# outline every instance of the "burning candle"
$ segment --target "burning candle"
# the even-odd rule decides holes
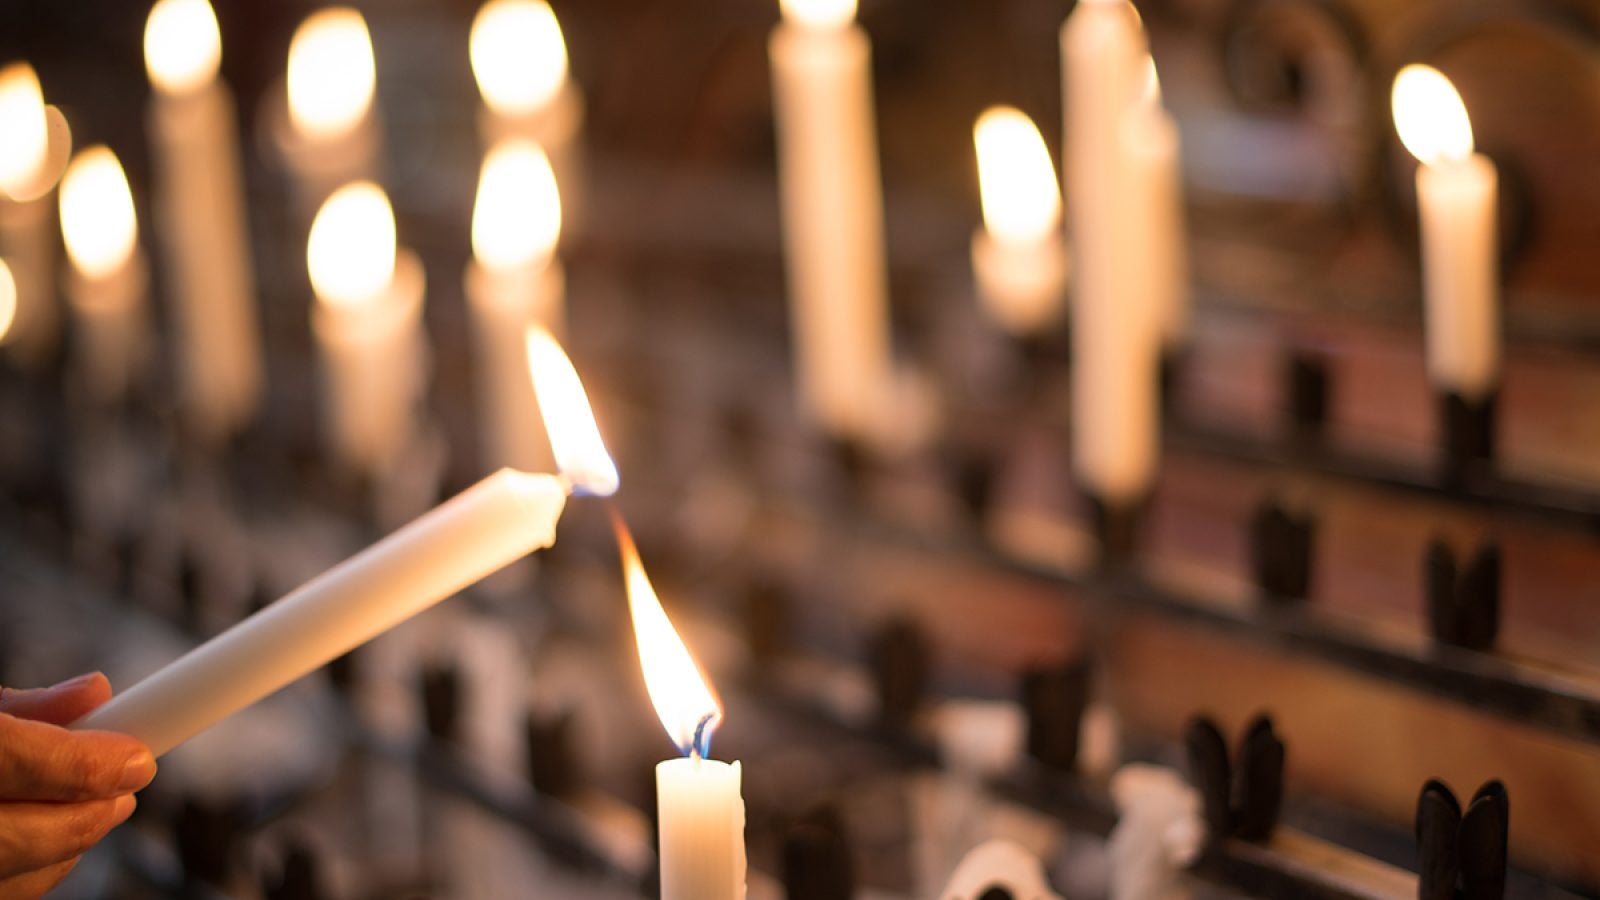
[[[158,0],[148,16],[144,37],[145,62],[155,92],[148,114],[156,173],[157,209],[175,302],[186,404],[195,434],[215,440],[234,432],[254,415],[261,390],[261,353],[250,256],[244,222],[243,192],[231,94],[217,76],[221,55],[220,37],[214,13],[206,0]]]
[[[478,121],[483,147],[491,148],[508,138],[519,137],[533,141],[545,149],[563,194],[563,208],[569,221],[575,221],[582,189],[580,138],[584,115],[582,92],[570,75],[567,49],[558,20],[546,0],[490,0],[481,7],[470,29],[469,46],[470,64],[484,103]]]
[[[376,177],[381,144],[380,130],[374,102],[375,62],[369,31],[362,15],[351,7],[329,7],[309,15],[296,30],[289,48],[285,94],[287,115],[273,127],[279,151],[293,172],[303,206],[311,212],[341,184]]]
[[[118,731],[139,738],[159,756],[225,718],[532,551],[550,546],[568,494],[609,495],[619,486],[617,476],[592,417],[579,379],[557,344],[542,332],[529,332],[528,341],[541,396],[550,396],[544,407],[564,467],[560,476],[501,470],[148,677],[74,724],[74,728]]]
[[[661,723],[682,756],[659,763],[656,770],[659,829],[660,897],[664,900],[742,900],[746,894],[745,812],[740,790],[742,771],[739,762],[726,763],[708,758],[712,735],[723,717],[719,700],[665,613],[645,573],[631,536],[619,516],[612,515],[622,557],[632,622],[647,691]]]
[[[537,423],[525,413],[534,403],[522,336],[530,322],[560,334],[563,322],[564,275],[555,253],[561,229],[560,197],[551,164],[536,143],[514,137],[499,144],[486,156],[480,175],[472,223],[473,258],[466,269],[465,288],[477,341],[477,363],[484,457],[492,467],[506,465],[536,471],[548,468],[549,445]]]
[[[55,185],[70,152],[70,131],[58,110],[45,104],[35,70],[27,63],[13,63],[0,70],[0,253],[9,261],[15,284],[15,313],[8,342],[11,350],[27,364],[38,364],[55,348],[59,330],[59,317],[55,299],[55,242],[48,193]]]
[[[138,382],[148,349],[147,272],[138,246],[135,210],[126,176],[115,154],[106,146],[95,146],[77,153],[62,179],[59,195],[61,228],[72,271],[66,283],[67,298],[81,337],[79,361],[89,393],[103,401],[116,401]]]
[[[325,428],[335,454],[347,464],[372,474],[382,473],[411,437],[423,389],[426,350],[421,326],[424,280],[422,265],[413,252],[397,250],[394,214],[382,189],[367,181],[343,186],[327,199],[314,219],[307,242],[307,265],[315,296],[312,324],[325,366]]]
[[[975,123],[974,134],[984,226],[973,237],[971,254],[980,296],[992,317],[1006,330],[1018,336],[1042,332],[1055,323],[1061,312],[1067,274],[1067,255],[1061,232],[1061,193],[1048,150],[1036,126],[1024,113],[1011,107],[991,107]]]
[[[0,257],[0,344],[4,344],[9,340],[17,309],[17,294],[15,281],[10,268],[4,259]]]
[[[1498,184],[1497,170],[1488,158],[1475,152],[1470,120],[1459,94],[1443,74],[1428,66],[1410,65],[1401,70],[1393,83],[1392,102],[1395,125],[1402,143],[1421,164],[1415,176],[1421,227],[1428,374],[1436,387],[1476,404],[1486,401],[1499,384],[1500,339],[1498,330],[1496,212]]]
[[[781,0],[783,22],[772,32],[769,48],[772,67],[781,196],[796,377],[802,408],[816,422],[836,437],[861,438],[879,432],[892,381],[882,201],[870,74],[870,42],[855,20],[856,0]]]
[[[1145,258],[1131,273],[1139,283],[1134,292],[1147,298],[1160,339],[1168,349],[1181,345],[1188,323],[1188,260],[1182,194],[1180,137],[1175,121],[1162,105],[1160,86],[1154,60],[1146,54],[1146,81],[1140,101],[1130,110],[1124,125],[1124,138],[1130,171],[1129,184],[1134,214],[1141,219]]]
[[[1061,31],[1066,130],[1064,169],[1071,203],[1070,226],[1074,252],[1072,443],[1074,470],[1083,489],[1103,502],[1122,509],[1136,505],[1150,489],[1157,463],[1159,356],[1149,295],[1140,291],[1136,271],[1149,263],[1138,211],[1129,203],[1131,169],[1123,129],[1147,75],[1145,39],[1136,11],[1126,0],[1084,0],[1073,9]]]

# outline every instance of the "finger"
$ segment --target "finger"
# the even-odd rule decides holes
[[[136,801],[130,793],[114,799],[65,804],[37,803],[17,803],[0,805],[0,878],[11,878],[61,863],[80,855],[100,841],[113,828],[127,819],[136,807]]]
[[[69,860],[35,871],[0,881],[0,900],[37,900],[62,881],[77,865],[79,858],[75,857]]]
[[[64,726],[70,724],[108,700],[112,694],[109,682],[102,673],[95,672],[78,676],[49,688],[20,690],[7,688],[0,695],[0,712],[20,718]]]
[[[0,800],[68,802],[109,798],[141,789],[155,776],[156,764],[149,750],[139,740],[125,735],[99,731],[70,731],[58,726],[0,715]]]

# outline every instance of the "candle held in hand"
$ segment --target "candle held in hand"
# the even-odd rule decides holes
[[[1498,386],[1501,354],[1498,321],[1498,271],[1496,225],[1498,175],[1492,161],[1474,151],[1471,123],[1459,94],[1443,74],[1428,66],[1410,65],[1401,70],[1393,84],[1392,103],[1395,124],[1403,144],[1421,163],[1415,176],[1421,227],[1427,365],[1430,378],[1438,389],[1453,392],[1470,401],[1482,401]]]
[[[1055,323],[1061,312],[1067,278],[1067,256],[1062,234],[1060,190],[1048,150],[1036,126],[1024,113],[1011,107],[993,107],[983,112],[973,129],[984,225],[972,238],[972,260],[980,296],[991,316],[1006,330],[1017,335],[1040,333]]]
[[[743,900],[746,894],[745,811],[740,792],[741,764],[707,759],[712,734],[723,716],[720,703],[667,616],[644,571],[632,539],[620,517],[614,514],[614,524],[623,562],[630,611],[647,692],[659,718],[683,757],[665,761],[657,765],[661,900]]]
[[[74,728],[119,731],[141,739],[158,756],[225,718],[530,552],[550,545],[569,492],[604,496],[617,489],[616,475],[577,379],[563,353],[558,361],[548,359],[550,347],[541,343],[542,364],[555,365],[553,380],[539,387],[553,396],[546,406],[547,424],[571,454],[580,450],[597,453],[603,458],[578,460],[559,476],[501,470],[133,686],[74,724]],[[546,379],[546,371],[536,366],[533,377]],[[550,410],[559,410],[563,418],[551,418]],[[557,399],[555,393],[577,391]]]

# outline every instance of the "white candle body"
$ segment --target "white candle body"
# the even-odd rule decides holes
[[[1146,264],[1145,235],[1130,203],[1130,166],[1122,127],[1138,95],[1146,58],[1143,34],[1133,7],[1122,0],[1085,0],[1076,6],[1061,32],[1066,126],[1065,161],[1074,256],[1072,442],[1074,470],[1083,487],[1103,500],[1123,505],[1136,502],[1150,490],[1157,463],[1159,358],[1150,298],[1133,273]]]
[[[843,437],[868,437],[882,431],[875,419],[884,413],[892,385],[882,198],[870,77],[870,43],[856,24],[825,32],[786,22],[775,29],[770,42],[777,130],[780,184],[797,385],[803,410],[831,434]]]
[[[584,102],[581,89],[569,78],[564,80],[561,89],[547,102],[525,113],[500,113],[481,105],[478,114],[478,129],[482,146],[486,151],[507,138],[519,137],[532,140],[545,151],[559,186],[564,232],[571,233],[581,223],[586,184],[582,150],[582,131],[584,119]]]
[[[1481,400],[1498,385],[1500,374],[1500,344],[1497,295],[1498,273],[1496,218],[1498,183],[1496,168],[1484,155],[1474,154],[1464,159],[1425,164],[1417,170],[1416,183],[1420,215],[1424,277],[1427,363],[1430,378],[1437,388],[1457,393],[1469,401]]]
[[[553,476],[501,470],[143,680],[75,723],[73,728],[118,731],[141,739],[159,756],[212,725],[532,551],[552,545],[567,493],[565,481]]]
[[[554,467],[554,459],[532,384],[526,345],[526,328],[535,322],[558,336],[564,331],[564,273],[558,261],[535,261],[511,270],[492,270],[472,260],[465,274],[465,291],[472,319],[476,343],[482,451],[488,467],[509,466],[529,471],[548,471]]]
[[[214,439],[232,433],[254,415],[262,387],[260,338],[244,209],[232,100],[225,86],[216,81],[184,96],[157,92],[150,109],[150,131],[157,174],[157,213],[175,301],[185,398],[197,433]]]
[[[147,298],[148,276],[143,255],[136,250],[119,269],[103,277],[93,278],[74,268],[66,280],[66,294],[77,332],[76,359],[89,394],[101,402],[117,402],[140,380],[150,349],[150,331]]]
[[[360,305],[344,306],[317,301],[313,310],[313,329],[324,364],[324,426],[333,452],[346,463],[373,474],[382,474],[389,462],[401,452],[412,435],[425,383],[426,355],[422,325],[424,275],[419,259],[404,249],[396,254],[394,276],[384,294]]]
[[[1059,234],[1052,234],[1043,240],[1025,243],[1004,240],[981,228],[973,236],[971,248],[972,264],[979,295],[990,316],[1008,332],[1018,336],[1043,333],[1057,323],[1063,310],[1068,272],[1068,261],[1065,243]]]
[[[1182,344],[1188,326],[1189,304],[1188,275],[1189,261],[1182,195],[1180,135],[1171,116],[1159,107],[1136,111],[1126,124],[1127,149],[1134,210],[1143,222],[1142,234],[1145,259],[1130,272],[1140,284],[1134,290],[1148,297],[1156,328],[1163,345],[1170,348]]]
[[[5,335],[7,350],[28,365],[36,365],[54,349],[59,335],[59,319],[53,287],[55,260],[54,196],[47,194],[39,199],[15,202],[0,197],[0,255],[11,269],[16,289],[16,309],[10,329]]]
[[[660,857],[660,900],[742,900],[746,895],[745,808],[740,792],[741,764],[686,757],[663,761],[656,767]]]

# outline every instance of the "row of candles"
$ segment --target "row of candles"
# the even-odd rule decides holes
[[[219,719],[534,549],[548,546],[569,493],[610,494],[617,484],[577,378],[551,333],[561,328],[560,195],[579,112],[553,16],[540,0],[494,0],[475,22],[470,56],[486,103],[481,128],[489,149],[481,172],[466,287],[479,339],[492,461],[506,468],[121,695],[82,724],[131,731],[161,753]],[[1177,129],[1164,110],[1139,17],[1125,0],[1082,0],[1062,29],[1066,180],[1073,250],[1074,464],[1083,486],[1110,503],[1135,503],[1149,490],[1157,459],[1157,366],[1162,347],[1181,338],[1188,304]],[[850,0],[785,0],[771,46],[798,389],[804,410],[830,433],[885,448],[900,440],[906,381],[894,371],[867,39]],[[336,8],[311,16],[292,43],[279,145],[311,220],[307,246],[315,331],[328,374],[328,435],[347,462],[380,472],[412,423],[424,368],[421,262],[397,246],[393,213],[376,179],[377,135],[371,39],[358,13]],[[200,432],[223,436],[250,418],[262,380],[231,98],[217,76],[221,40],[207,0],[161,0],[151,12],[145,35],[161,224],[173,281],[188,407]],[[1492,390],[1496,375],[1493,166],[1473,152],[1465,111],[1451,86],[1434,70],[1411,66],[1395,82],[1394,103],[1403,143],[1425,163],[1418,175],[1427,279],[1428,358],[1435,381],[1468,397]],[[635,624],[651,698],[684,758],[660,769],[663,887],[666,897],[734,897],[744,892],[739,768],[704,759],[721,709],[651,592],[630,541],[619,527]],[[973,239],[972,259],[986,304],[1003,327],[1023,334],[1055,326],[1064,308],[1068,268],[1059,190],[1039,131],[1015,109],[988,111],[975,128],[985,225]],[[72,271],[67,294],[83,332],[90,383],[114,398],[133,380],[147,345],[143,266],[126,179],[109,149],[82,151],[61,178],[60,215]],[[49,264],[37,262],[39,209],[65,163],[68,132],[25,65],[0,72],[0,186],[9,196],[5,250],[0,289],[17,340],[48,334]],[[561,476],[536,475],[551,450]]]

